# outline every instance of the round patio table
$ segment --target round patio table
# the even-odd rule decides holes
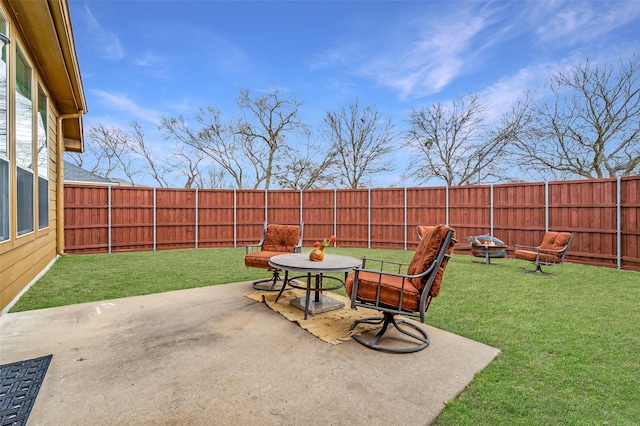
[[[344,307],[344,303],[320,294],[324,290],[333,290],[344,286],[344,282],[349,272],[361,265],[362,261],[352,257],[339,255],[325,254],[323,261],[309,261],[309,253],[290,253],[271,257],[269,264],[274,267],[285,271],[284,283],[275,301],[276,303],[287,286],[307,290],[304,298],[291,299],[290,304],[304,310],[304,319],[306,320],[309,313],[314,314],[326,312]],[[302,278],[303,276],[289,278],[289,271],[306,273],[306,286],[302,286],[292,280]],[[340,284],[332,287],[324,287],[324,279],[337,280]],[[344,280],[334,277],[323,276],[328,273],[342,273],[346,274]],[[315,299],[311,301],[312,282],[316,284],[313,289]],[[311,279],[313,274],[315,279]]]

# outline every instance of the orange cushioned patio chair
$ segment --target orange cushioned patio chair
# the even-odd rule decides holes
[[[427,347],[430,342],[427,332],[413,321],[394,318],[399,315],[417,318],[424,324],[426,312],[432,299],[439,294],[441,283],[445,268],[453,250],[455,242],[453,229],[446,225],[437,225],[422,229],[421,239],[410,264],[363,258],[362,266],[357,268],[348,277],[345,284],[346,290],[351,299],[351,308],[363,307],[381,311],[382,316],[370,317],[356,320],[351,327],[352,332],[360,325],[381,326],[360,335],[353,334],[353,339],[370,348],[391,353],[407,353],[419,351]],[[380,342],[390,325],[400,332],[401,339],[387,335],[382,345]]]
[[[266,269],[272,272],[272,278],[258,280],[253,283],[253,288],[257,290],[278,291],[281,287],[276,287],[278,281],[282,282],[280,275],[280,270],[272,267],[269,263],[271,257],[287,253],[301,253],[303,234],[303,224],[297,225],[291,225],[269,224],[265,222],[261,238],[259,244],[246,245],[246,251],[244,262],[247,267],[253,267]]]
[[[566,254],[573,238],[573,234],[568,232],[560,232],[548,231],[545,235],[541,244],[536,247],[515,244],[514,257],[520,259],[531,261],[536,264],[536,269],[532,271],[526,271],[531,273],[540,272],[543,274],[551,276],[551,274],[542,271],[541,266],[548,266],[559,265],[563,263]]]

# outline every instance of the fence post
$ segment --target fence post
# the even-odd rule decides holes
[[[545,180],[545,233],[550,231],[549,230],[549,190],[548,181]]]
[[[195,188],[195,247],[197,250],[198,246],[198,233],[199,235],[198,228],[198,223],[199,213],[198,208],[199,210],[198,197],[198,188]]]
[[[108,187],[108,253],[112,253],[112,197],[112,187],[110,184]]]
[[[493,182],[490,186],[490,234],[493,238],[494,234],[494,186]]]
[[[153,189],[153,251],[156,251],[157,245],[157,192],[155,186]]]
[[[237,191],[235,188],[233,191],[233,234],[234,248],[237,247]]]
[[[368,234],[367,238],[368,242],[368,247],[370,250],[371,246],[371,190],[369,187],[368,192],[368,216],[367,220],[368,224]]]
[[[447,190],[446,191],[445,198],[446,196],[445,205],[445,222],[448,227],[449,225],[449,185],[447,184],[445,188]]]
[[[299,221],[302,225],[303,221],[303,191],[304,190],[300,189],[300,196],[299,215]]]
[[[269,190],[265,189],[265,193],[264,212],[264,219],[263,223],[266,222],[268,222],[268,191]]]
[[[333,228],[334,230],[333,235],[337,235],[337,190],[335,187],[333,191],[334,193],[334,200],[333,204],[334,204],[333,224]]]
[[[617,269],[622,269],[622,256],[621,233],[621,186],[621,178],[618,176],[616,179],[616,186],[617,198],[616,202],[617,218],[616,232],[617,254]]]
[[[405,185],[404,190],[404,249],[406,252],[407,248],[407,227],[408,225],[407,220],[408,222],[407,215],[407,188]]]

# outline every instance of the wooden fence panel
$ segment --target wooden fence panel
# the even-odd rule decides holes
[[[195,248],[196,222],[196,189],[156,189],[156,249],[160,250],[165,249],[174,249]]]
[[[236,190],[236,242],[237,246],[243,246],[247,244],[256,244],[259,242],[265,220],[267,219],[266,214],[266,191],[242,190]]]
[[[533,184],[518,184],[496,185],[493,189],[493,235],[508,244],[512,250],[516,244],[536,246],[541,243],[545,227],[545,184],[535,183]]]
[[[108,195],[109,187],[66,186],[64,196],[64,236],[67,253],[104,253],[108,251],[109,237],[108,208],[109,208]]]
[[[235,243],[235,192],[227,190],[198,190],[198,247],[206,248],[217,247],[233,247]]]
[[[407,248],[416,249],[418,242],[415,226],[419,225],[434,225],[447,223],[447,190],[443,187],[438,188],[408,188],[406,192],[407,216]]]
[[[369,247],[368,206],[369,190],[350,189],[352,190],[340,190],[336,192],[336,236],[341,241],[341,245],[348,247]]]
[[[621,265],[624,269],[640,271],[640,178],[636,177],[622,178],[620,195],[621,199],[621,238],[620,242],[622,254]]]
[[[302,215],[304,225],[303,246],[310,247],[314,242],[322,240],[329,237],[337,232],[334,225],[335,190],[309,190],[303,192],[302,199],[303,206]],[[337,246],[343,244],[342,236],[338,236]]]
[[[465,243],[465,239],[469,236],[489,234],[491,222],[490,218],[491,212],[491,201],[490,194],[492,189],[488,186],[467,186],[465,187],[451,187],[449,190],[449,222],[452,227],[456,229],[456,237],[460,243]]]
[[[126,187],[120,187],[111,189],[111,251],[116,252],[154,250],[154,188]]]
[[[592,180],[557,182],[549,183],[549,230],[556,231],[571,231],[574,237],[566,259],[570,261],[606,266],[616,266],[616,230],[617,226],[616,215],[616,180]]]
[[[401,248],[415,249],[417,242],[414,226],[448,223],[456,229],[457,251],[468,248],[465,238],[472,235],[491,234],[503,240],[513,249],[516,244],[539,245],[546,230],[567,230],[575,235],[567,257],[569,261],[627,269],[640,270],[640,176],[622,178],[540,183],[526,183],[459,187],[321,190],[300,191],[294,190],[203,190],[65,185],[65,250],[69,253],[96,253],[112,251],[131,251],[196,247],[230,247],[258,243],[265,219],[272,223],[299,223],[301,217],[305,225],[303,244],[307,247],[333,234],[338,237],[338,245],[344,247]]]
[[[300,223],[301,218],[300,211],[300,192],[293,190],[273,190],[268,192],[267,207],[268,222],[270,223],[291,225]]]
[[[394,188],[390,189],[371,189],[370,194],[370,233],[371,245],[378,248],[403,249],[405,245],[405,191],[401,188]]]

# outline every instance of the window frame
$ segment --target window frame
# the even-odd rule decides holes
[[[5,145],[1,148],[0,155],[0,244],[7,242],[11,240],[11,222],[13,215],[11,202],[13,194],[11,183],[12,179],[11,142],[9,137],[10,119],[10,105],[9,101],[10,97],[9,85],[10,67],[10,50],[9,45],[3,43],[0,53],[0,62],[4,67],[4,121],[4,135],[0,133],[0,138],[4,136],[4,141],[0,141],[0,146]],[[9,34],[9,23],[2,9],[0,9],[0,32],[6,36]],[[2,87],[0,87],[0,92],[2,91]]]
[[[37,85],[36,126],[36,153],[37,160],[36,164],[37,170],[37,212],[38,230],[42,230],[49,227],[50,219],[49,210],[50,212],[49,187],[50,163],[48,124],[48,98],[47,94],[38,81]]]
[[[19,238],[35,232],[36,212],[35,198],[36,194],[36,179],[34,165],[36,159],[34,145],[35,145],[34,118],[35,111],[34,104],[34,79],[35,71],[23,48],[17,43],[15,54],[14,90],[15,98],[15,109],[14,120],[15,135],[14,139],[16,180],[15,188],[16,212],[16,236]],[[28,115],[30,120],[19,129],[19,116],[21,112],[20,107],[19,96],[28,101],[29,111]],[[21,86],[19,81],[21,77],[25,77],[22,82],[25,86],[24,89],[28,89],[28,93],[24,94],[20,93]],[[21,131],[28,133],[28,137],[19,140],[18,135]],[[22,76],[18,73],[20,69],[26,70],[28,75]],[[24,162],[21,157],[24,150]]]

